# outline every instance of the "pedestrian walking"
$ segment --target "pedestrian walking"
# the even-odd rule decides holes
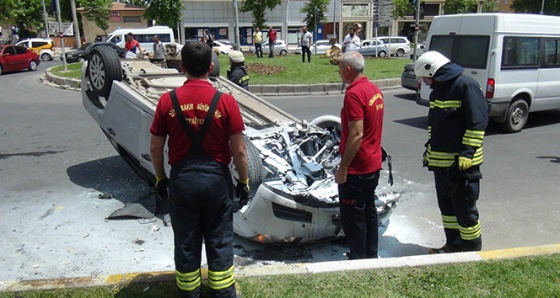
[[[313,38],[311,33],[307,31],[307,27],[303,25],[302,29],[302,33],[300,39],[300,44],[302,48],[302,61],[304,64],[305,60],[305,56],[307,53],[307,59],[310,64],[310,62],[311,52],[310,47],[313,43]]]
[[[227,77],[228,79],[246,90],[249,90],[249,77],[247,73],[247,68],[244,64],[245,57],[241,51],[232,51],[229,53],[230,63],[230,70],[227,71]]]
[[[463,68],[452,62],[439,52],[429,51],[420,56],[416,62],[414,67],[416,75],[422,77],[423,81],[433,89],[430,95],[430,108],[428,116],[428,140],[425,145],[426,149],[423,158],[423,165],[434,172],[434,177],[438,204],[441,214],[446,240],[445,245],[440,248],[431,249],[429,253],[440,253],[470,251],[480,251],[482,247],[481,232],[481,226],[479,220],[479,213],[476,205],[480,190],[479,182],[482,177],[480,167],[483,161],[483,140],[488,120],[488,106],[485,97],[476,81],[467,75],[463,75]]]
[[[174,237],[175,274],[179,297],[200,297],[201,287],[201,254],[204,241],[208,267],[208,284],[211,297],[236,297],[233,258],[233,183],[229,168],[232,155],[239,178],[235,191],[241,198],[242,204],[247,202],[249,190],[247,155],[243,135],[244,125],[239,107],[234,97],[229,94],[218,92],[208,79],[213,70],[212,49],[202,42],[191,42],[184,45],[181,51],[181,67],[186,74],[187,79],[182,86],[161,96],[158,102],[150,131],[152,135],[150,148],[151,158],[156,177],[156,192],[160,198],[165,199],[167,194]],[[168,162],[171,166],[169,179],[164,169],[164,150],[167,138]]]
[[[273,58],[274,56],[274,48],[277,36],[277,31],[271,26],[269,26],[269,29],[267,33],[269,48],[269,58]]]
[[[154,40],[153,47],[154,58],[152,59],[155,61],[161,62],[161,61],[165,60],[166,51],[165,48],[164,44],[161,42],[158,35],[154,35],[153,40]]]
[[[263,57],[262,46],[262,31],[261,33],[259,27],[257,27],[256,26],[255,31],[253,34],[253,44],[255,48],[255,51],[257,58],[261,58]]]
[[[19,29],[16,25],[12,25],[11,30],[11,38],[12,36],[11,44],[16,44],[19,40]]]
[[[338,185],[340,215],[343,229],[350,249],[348,259],[378,258],[378,221],[375,203],[375,191],[378,184],[379,176],[382,165],[382,151],[381,142],[383,126],[384,106],[383,95],[377,86],[369,81],[368,77],[363,74],[365,63],[363,56],[357,52],[349,52],[342,55],[339,65],[339,74],[343,82],[347,84],[341,115],[342,132],[340,142],[341,161],[338,169],[335,174],[335,181]]]

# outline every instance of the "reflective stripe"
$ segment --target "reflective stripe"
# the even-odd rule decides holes
[[[249,76],[247,75],[248,76],[244,76],[239,80],[239,84],[243,83],[245,81],[249,80]]]
[[[456,216],[453,216],[441,215],[442,217],[443,227],[446,229],[460,229]]]
[[[175,272],[176,276],[176,281],[177,285],[181,290],[188,291],[192,291],[201,286],[201,273],[199,268],[198,270],[191,272],[186,273],[182,273],[176,270]]]
[[[481,147],[482,145],[483,140],[484,136],[484,131],[468,130],[467,130],[464,135],[462,142],[462,144],[475,147]]]
[[[441,152],[429,150],[429,160],[428,164],[429,166],[440,167],[450,167],[453,163],[455,160],[455,156],[459,153],[455,153]]]
[[[483,160],[483,148],[481,147],[476,150],[472,160],[472,164],[474,165],[478,165],[482,164]]]
[[[430,101],[430,109],[441,108],[439,109],[454,108],[459,108],[463,105],[462,104],[460,100],[448,100],[442,101],[440,100]]]
[[[471,227],[459,227],[460,232],[462,240],[473,240],[479,238],[481,235],[481,228],[479,220],[476,225]]]
[[[431,135],[432,127],[430,126],[428,126],[428,140],[432,139],[431,138]]]
[[[230,268],[224,271],[214,271],[208,270],[208,284],[211,289],[218,290],[224,289],[234,285],[235,281],[234,274],[234,267],[233,264]]]

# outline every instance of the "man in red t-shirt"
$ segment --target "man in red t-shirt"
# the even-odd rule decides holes
[[[126,54],[125,57],[128,58],[138,58],[139,54],[143,52],[143,50],[140,45],[139,42],[134,39],[134,36],[131,32],[126,35],[127,39],[125,43]]]
[[[271,26],[269,26],[269,29],[267,34],[269,46],[269,58],[273,58],[274,56],[274,46],[276,41],[277,35],[277,31]]]
[[[363,57],[360,53],[353,51],[344,53],[339,64],[339,74],[343,82],[348,84],[341,113],[342,132],[340,145],[341,157],[340,166],[335,175],[335,180],[338,184],[340,210],[342,225],[350,250],[349,259],[377,258],[378,242],[378,224],[375,203],[375,190],[378,184],[380,170],[382,166],[382,153],[381,144],[384,109],[383,94],[363,73],[365,63]]]
[[[219,100],[208,129],[197,147],[193,143],[177,117],[184,117],[190,130],[195,136],[199,134],[216,91],[208,79],[213,70],[212,49],[202,42],[186,43],[181,51],[182,61],[181,68],[188,78],[184,85],[175,90],[182,114],[176,113],[171,100],[170,93],[163,94],[158,102],[150,131],[152,135],[150,151],[156,177],[156,191],[164,196],[167,185],[169,186],[168,199],[172,225],[174,233],[176,279],[180,297],[200,297],[201,275],[200,271],[202,244],[205,241],[208,266],[208,284],[213,296],[220,297],[236,297],[233,264],[233,187],[232,178],[228,168],[233,153],[233,160],[239,176],[236,192],[248,195],[248,179],[247,156],[243,135],[244,125],[238,104],[230,94],[222,94]],[[164,147],[167,139],[169,164],[171,165],[170,180],[164,170]]]

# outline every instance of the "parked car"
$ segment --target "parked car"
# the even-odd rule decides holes
[[[18,71],[23,69],[27,69],[31,71],[36,71],[40,62],[37,54],[26,48],[21,46],[11,45],[0,45],[0,75],[6,72]]]
[[[15,45],[22,46],[30,50],[35,53],[44,61],[52,61],[54,58],[54,50],[53,43],[51,39],[37,38],[32,38],[26,39],[20,41]]]
[[[406,37],[398,36],[392,36],[388,37],[378,37],[374,40],[384,41],[383,42],[387,47],[391,56],[404,57],[402,56],[407,55],[411,53],[410,43]]]
[[[86,43],[82,45],[82,47],[75,51],[70,51],[65,53],[67,63],[82,62],[86,61],[90,58],[90,53],[95,47],[102,46],[110,47],[116,51],[119,57],[124,58],[126,50],[111,42],[95,42],[91,43]],[[62,61],[62,54],[60,58]]]
[[[231,40],[225,39],[217,39],[216,41],[229,46],[232,46],[233,49],[236,49],[237,45],[235,43],[230,41]]]
[[[286,42],[283,40],[276,40],[274,48],[274,53],[277,54],[282,55],[286,55],[288,52],[288,48]],[[266,54],[268,55],[270,51],[269,48],[268,42],[264,42],[262,45],[262,49],[263,55]],[[255,48],[256,47],[252,46],[248,49],[250,53],[255,53]]]
[[[369,40],[365,40],[361,42],[361,46],[356,50],[364,56],[369,56],[386,57],[388,54],[388,49],[386,45],[381,41]]]
[[[310,50],[312,54],[325,54],[327,50],[331,49],[333,45],[331,45],[330,40],[317,40],[310,48]],[[296,48],[295,53],[297,54],[301,54],[302,50],[301,45]],[[339,49],[343,49],[341,45],[337,43],[333,44],[338,47]]]
[[[213,41],[213,49],[217,49],[220,53],[221,54],[230,54],[228,53],[234,49],[230,43],[229,45],[222,42],[215,40],[217,41]]]
[[[425,47],[423,43],[419,43],[416,47],[416,59],[422,55],[425,51]],[[411,58],[409,59],[414,60],[414,52],[411,48],[410,57]]]
[[[415,74],[414,67],[414,63],[409,63],[404,66],[403,74],[402,72],[401,79],[401,86],[404,88],[411,90],[417,91],[419,82]]]

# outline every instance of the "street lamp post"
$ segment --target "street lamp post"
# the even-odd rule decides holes
[[[544,14],[544,10],[545,0],[542,0],[541,9],[540,14],[543,15]]]

